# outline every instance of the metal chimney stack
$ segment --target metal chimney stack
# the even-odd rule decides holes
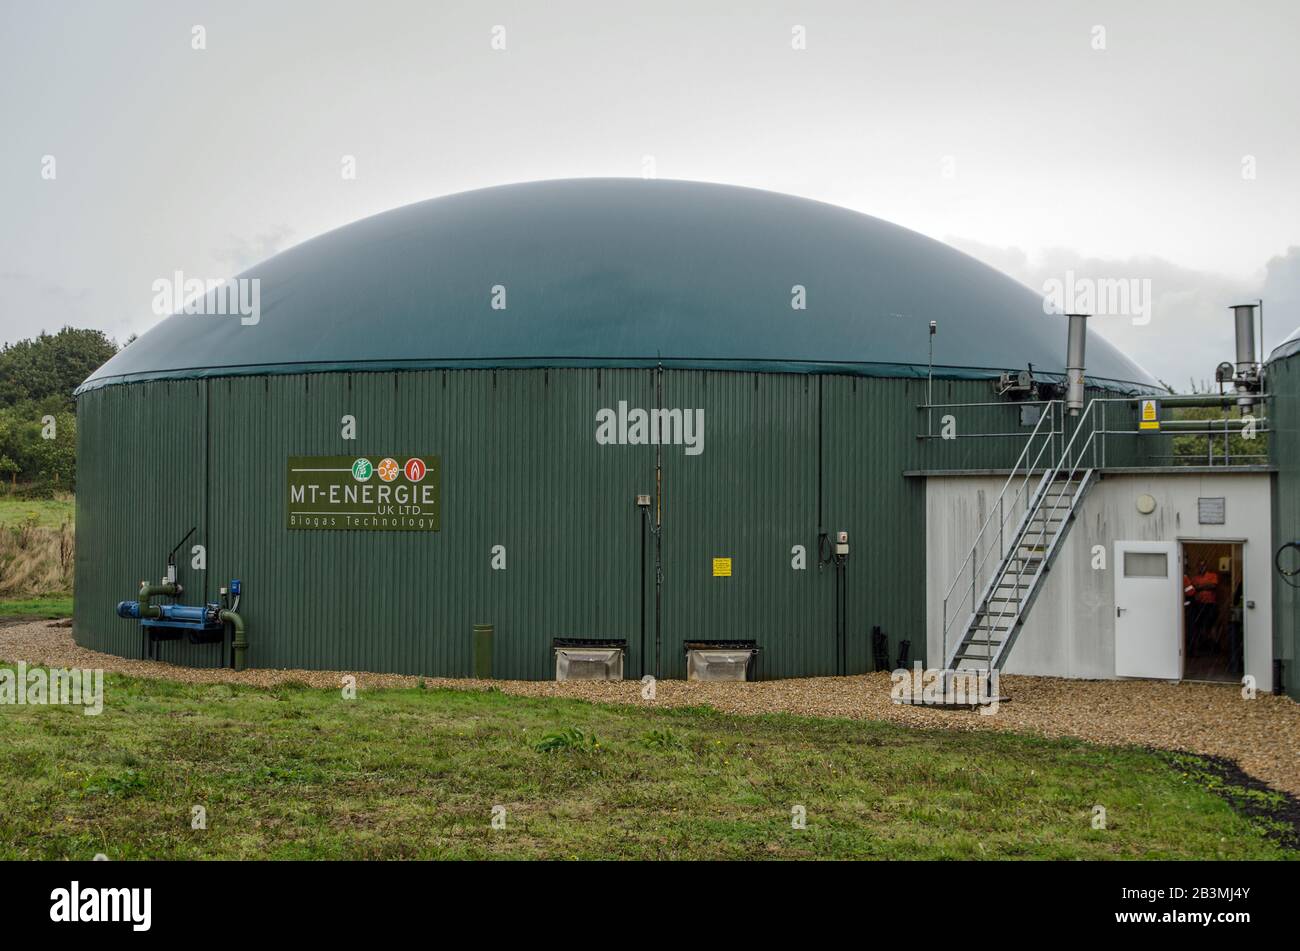
[[[1067,384],[1066,397],[1066,407],[1072,416],[1079,415],[1085,404],[1085,351],[1088,314],[1067,314],[1068,326],[1066,371]]]
[[[1256,392],[1259,388],[1259,363],[1257,356],[1255,325],[1257,304],[1244,304],[1231,307],[1234,316],[1236,355],[1234,380],[1238,396],[1237,404],[1243,409],[1252,405],[1254,401],[1244,394]]]

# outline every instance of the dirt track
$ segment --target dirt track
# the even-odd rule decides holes
[[[741,714],[787,713],[892,721],[917,726],[962,730],[995,729],[1074,737],[1108,745],[1131,744],[1197,752],[1233,759],[1248,773],[1294,795],[1300,795],[1300,705],[1288,698],[1262,694],[1246,701],[1236,685],[1175,684],[1151,681],[1089,681],[1007,675],[1001,679],[1001,693],[1010,699],[993,715],[905,706],[891,703],[889,675],[881,673],[841,678],[811,678],[750,683],[696,683],[660,681],[654,703],[668,705],[708,705],[725,712]],[[110,672],[191,683],[236,683],[266,687],[291,681],[321,688],[338,688],[343,672],[259,669],[244,671],[181,668],[158,662],[125,659],[80,648],[72,640],[70,630],[57,622],[37,621],[0,626],[0,659],[57,666],[100,668]],[[507,693],[538,697],[560,697],[642,705],[641,685],[633,680],[614,683],[570,683],[444,679],[387,674],[357,673],[359,688],[412,687],[422,679],[431,686],[481,690],[491,685]]]

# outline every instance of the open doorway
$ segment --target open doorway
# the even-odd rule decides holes
[[[1182,547],[1183,579],[1183,678],[1189,680],[1212,681],[1239,681],[1243,672],[1244,604],[1241,543],[1229,542],[1184,542]]]

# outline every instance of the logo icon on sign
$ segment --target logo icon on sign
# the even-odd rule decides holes
[[[422,459],[416,458],[411,458],[405,463],[404,472],[407,479],[414,484],[422,481],[426,473],[426,466]]]
[[[381,480],[385,482],[391,482],[397,478],[400,470],[396,461],[391,458],[384,458],[379,464],[377,468],[378,474]]]
[[[368,481],[372,475],[373,469],[372,465],[369,460],[363,457],[355,460],[351,468],[352,475],[355,480],[362,482]]]

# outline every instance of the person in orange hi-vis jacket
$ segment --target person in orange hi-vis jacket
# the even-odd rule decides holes
[[[1219,574],[1211,569],[1203,559],[1198,566],[1197,572],[1190,580],[1194,590],[1193,648],[1202,644],[1213,631],[1217,621],[1218,611],[1218,596]]]

